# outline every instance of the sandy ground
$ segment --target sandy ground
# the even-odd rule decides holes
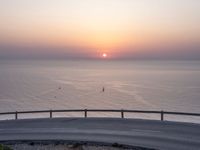
[[[152,148],[164,150],[195,150],[199,149],[200,145],[200,124],[185,123],[169,122],[165,121],[141,120],[132,119],[102,118],[56,118],[52,119],[34,119],[20,120],[0,121],[0,141],[17,140],[57,140],[78,141],[82,141],[101,142],[113,144],[114,143],[118,143],[126,145]]]

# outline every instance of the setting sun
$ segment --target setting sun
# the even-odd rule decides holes
[[[107,56],[106,52],[105,54],[104,52],[102,55],[103,58],[106,58]]]

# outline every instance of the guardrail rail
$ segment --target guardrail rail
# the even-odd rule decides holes
[[[178,112],[162,111],[164,110],[158,111],[140,110],[135,110],[117,109],[67,109],[65,110],[48,110],[30,111],[24,111],[6,112],[2,112],[1,111],[0,116],[5,115],[14,115],[14,117],[16,120],[19,119],[19,114],[27,114],[44,113],[49,113],[49,117],[52,118],[53,118],[53,113],[64,112],[83,112],[83,117],[87,118],[89,112],[115,112],[119,113],[120,117],[121,118],[125,118],[125,113],[135,113],[152,114],[160,114],[160,120],[163,121],[164,121],[164,115],[176,115],[193,116],[200,116],[200,113],[194,113]]]

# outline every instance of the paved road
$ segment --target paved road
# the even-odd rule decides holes
[[[87,141],[96,142],[117,143],[135,146],[139,146],[159,149],[168,150],[196,150],[200,149],[200,124],[179,123],[173,122],[166,122],[147,120],[124,119],[102,118],[55,118],[53,119],[34,119],[18,120],[0,121],[0,141],[13,140],[64,140]]]

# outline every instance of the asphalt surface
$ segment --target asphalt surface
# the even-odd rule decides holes
[[[143,147],[159,149],[164,150],[196,150],[200,149],[200,124],[185,123],[181,123],[164,121],[144,120],[134,119],[100,118],[54,118],[52,119],[30,119],[14,120],[0,121],[0,141],[19,140],[58,140],[81,141],[98,142],[111,143],[109,144],[116,143],[133,146],[139,146]]]

